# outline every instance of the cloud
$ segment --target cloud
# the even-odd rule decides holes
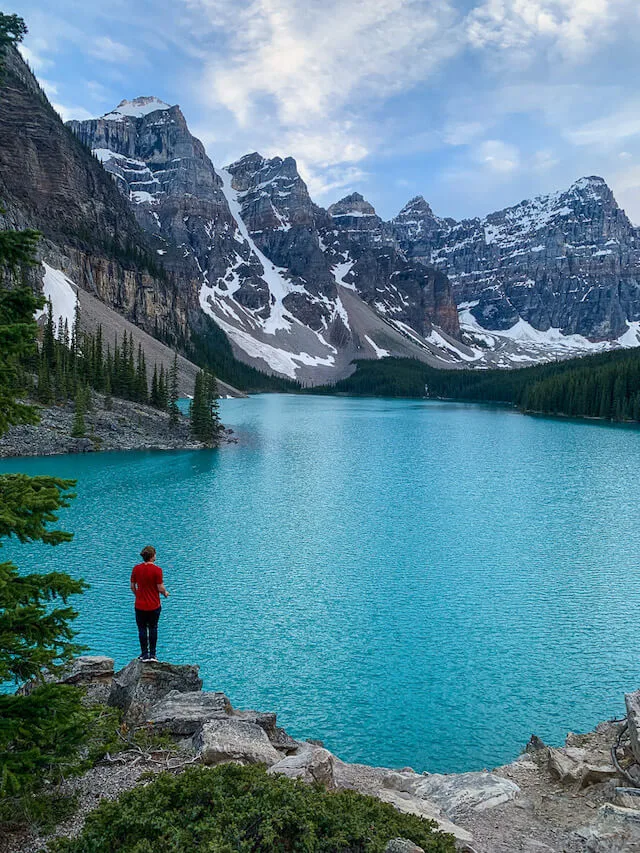
[[[530,48],[536,41],[545,43],[567,59],[581,59],[603,40],[608,39],[621,11],[630,8],[629,0],[487,0],[475,9],[467,17],[467,36],[470,44],[477,49],[497,49],[517,53]]]
[[[640,135],[640,102],[634,101],[625,105],[619,109],[604,116],[567,131],[566,136],[575,145],[588,145],[608,148],[617,147],[620,142]]]
[[[611,180],[611,186],[618,202],[636,225],[640,224],[640,166],[636,165],[616,172]]]
[[[478,163],[490,171],[496,173],[504,175],[508,174],[518,169],[520,164],[520,155],[517,148],[500,140],[487,140],[480,145],[474,155]]]
[[[555,156],[552,150],[548,149],[542,149],[535,152],[531,164],[531,168],[538,173],[549,171],[559,164],[560,160]]]
[[[134,53],[129,47],[106,36],[102,36],[93,39],[86,51],[91,55],[103,61],[115,63],[127,63],[134,57]]]
[[[370,103],[379,103],[422,82],[459,49],[454,24],[460,18],[449,0],[379,0],[375,3],[348,0],[258,0],[236,8],[234,16],[223,13],[219,0],[192,0],[190,9],[197,5],[208,18],[212,27],[223,29],[226,49],[209,61],[202,84],[203,100],[210,105],[222,105],[231,113],[240,129],[252,127],[260,138],[265,124],[278,128],[278,142],[308,166],[315,169],[360,161],[370,152],[373,132],[370,122],[360,119]]]
[[[52,62],[41,55],[41,50],[46,50],[46,46],[41,44],[39,49],[34,42],[29,47],[24,44],[19,44],[18,49],[23,58],[34,72],[39,72],[51,66]]]
[[[83,107],[79,106],[71,106],[51,101],[52,106],[60,116],[63,121],[76,120],[83,120],[95,117],[90,112]]]

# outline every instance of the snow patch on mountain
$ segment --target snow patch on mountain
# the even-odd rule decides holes
[[[292,283],[286,276],[286,270],[277,267],[259,250],[251,236],[241,214],[241,207],[237,191],[232,188],[232,174],[225,169],[219,171],[223,184],[223,192],[227,200],[231,213],[237,224],[240,233],[262,265],[264,271],[263,278],[269,288],[271,295],[271,308],[269,317],[265,322],[263,327],[266,334],[273,334],[279,329],[290,329],[293,319],[283,306],[283,300],[286,295],[297,290],[304,292],[303,288]]]
[[[142,96],[131,100],[123,99],[114,110],[100,117],[106,120],[122,121],[125,117],[141,118],[155,111],[172,109],[170,105],[153,96]]]
[[[72,330],[75,320],[76,308],[78,300],[77,293],[77,287],[73,281],[60,270],[54,268],[43,262],[43,266],[45,271],[43,281],[43,290],[45,298],[52,304],[52,311],[54,322],[59,323],[60,319],[68,324],[69,331]],[[47,306],[35,313],[36,320],[47,313]]]

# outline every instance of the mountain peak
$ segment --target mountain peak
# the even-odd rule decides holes
[[[435,218],[433,211],[428,203],[422,195],[417,195],[408,201],[394,220],[400,220],[407,217],[416,218]]]
[[[375,208],[357,191],[346,196],[328,208],[328,212],[332,217],[351,216],[359,217],[364,216],[376,216]]]
[[[170,105],[154,96],[140,96],[131,100],[123,99],[114,110],[102,116],[103,119],[118,120],[124,117],[141,118],[153,112],[163,110],[171,109]]]

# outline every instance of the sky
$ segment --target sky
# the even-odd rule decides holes
[[[191,131],[203,141],[215,166],[223,166],[254,150],[268,156],[294,156],[314,200],[325,207],[352,191],[362,192],[383,218],[393,217],[412,196],[423,194],[437,215],[461,218],[485,214],[542,193],[566,188],[581,175],[604,176],[632,220],[640,224],[640,3],[636,0],[143,0],[110,0],[104,4],[75,0],[16,0],[4,10],[21,14],[30,30],[21,49],[62,118],[91,118],[106,113],[122,99],[151,94],[181,107]]]

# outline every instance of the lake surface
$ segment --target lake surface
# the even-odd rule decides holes
[[[62,568],[85,578],[92,586],[79,603],[80,640],[122,665],[139,653],[128,579],[142,544],[154,543],[170,594],[160,621],[159,657],[174,662],[199,663],[206,688],[224,690],[235,706],[277,711],[280,723],[295,736],[320,738],[343,759],[421,770],[456,771],[493,766],[515,758],[533,732],[552,743],[562,741],[568,729],[588,730],[605,717],[623,714],[623,692],[640,687],[640,528],[638,516],[639,432],[633,429],[522,416],[509,410],[450,403],[266,395],[222,402],[223,420],[236,430],[241,443],[216,452],[120,453],[2,461],[0,470],[77,477],[77,499],[61,518],[76,535],[71,545],[4,548],[25,570]]]

